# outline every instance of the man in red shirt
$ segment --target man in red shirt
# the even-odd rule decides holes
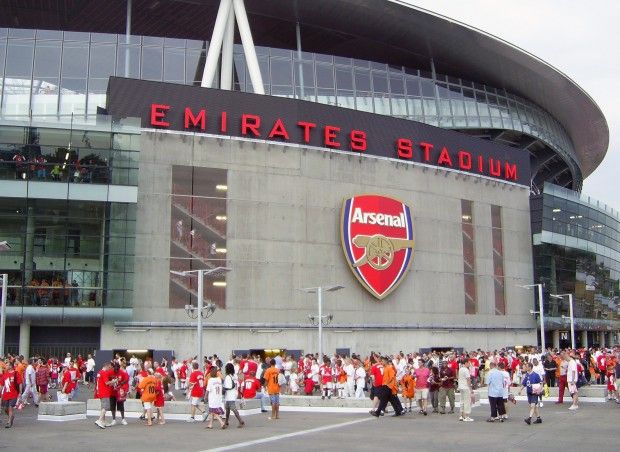
[[[184,395],[185,395],[187,386],[187,369],[188,371],[187,362],[183,361],[182,365],[178,368],[177,374],[177,378],[180,380]]]
[[[605,382],[606,368],[606,361],[607,363],[606,356],[604,348],[600,353],[596,359],[597,363],[598,376],[597,383],[600,384],[604,384]]]
[[[372,411],[375,411],[379,405],[380,401],[379,397],[380,393],[380,389],[383,384],[383,374],[384,368],[380,360],[379,360],[372,354],[371,359],[372,365],[370,371],[372,385],[370,393],[370,397],[373,402],[373,407]]]
[[[96,376],[96,386],[95,398],[100,399],[101,406],[100,415],[98,419],[95,423],[99,428],[104,429],[106,428],[105,421],[105,417],[106,411],[110,411],[110,398],[113,393],[112,387],[114,383],[110,380],[111,374],[111,362],[106,362]]]
[[[14,420],[14,410],[17,400],[22,389],[22,381],[20,376],[14,369],[13,364],[9,361],[4,372],[0,377],[2,396],[2,405],[8,417],[6,428],[11,428]]]
[[[320,366],[319,370],[319,374],[321,377],[321,383],[323,392],[322,399],[325,399],[326,395],[331,400],[331,395],[333,384],[333,373],[330,358],[324,357],[323,365]]]
[[[245,407],[245,400],[254,399],[260,399],[261,403],[261,412],[267,412],[266,403],[267,398],[263,391],[259,380],[255,376],[255,372],[249,372],[247,377],[244,380],[242,386],[242,407]]]
[[[250,358],[246,361],[246,365],[244,369],[244,377],[247,377],[246,378],[251,374],[255,376],[258,369],[258,365],[256,361],[254,359]]]
[[[198,408],[204,396],[204,391],[205,385],[203,373],[199,370],[199,366],[197,362],[193,362],[192,365],[193,370],[189,378],[189,394],[188,398],[190,399],[191,407],[191,414],[187,422],[195,422],[196,409],[202,413],[204,413]]]

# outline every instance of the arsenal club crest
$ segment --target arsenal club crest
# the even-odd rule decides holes
[[[383,299],[401,283],[408,271],[413,257],[413,228],[410,208],[400,200],[382,195],[360,195],[344,200],[342,209],[341,230],[341,240],[346,259],[353,273],[363,286],[376,298]]]

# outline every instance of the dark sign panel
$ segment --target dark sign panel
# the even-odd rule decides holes
[[[293,99],[184,85],[111,77],[108,87],[107,110],[113,117],[140,117],[144,128],[196,132],[305,145],[416,162],[463,171],[529,186],[530,170],[528,152],[479,139],[460,133],[408,120]]]

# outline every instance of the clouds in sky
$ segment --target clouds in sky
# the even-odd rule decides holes
[[[597,103],[606,117],[610,130],[610,144],[605,158],[597,170],[588,177],[584,183],[583,193],[608,204],[615,209],[620,209],[620,191],[616,182],[620,168],[620,59],[620,29],[617,24],[620,19],[620,1],[604,0],[589,2],[569,0],[407,0],[407,2],[475,27],[511,43],[540,58],[560,70],[585,90]]]

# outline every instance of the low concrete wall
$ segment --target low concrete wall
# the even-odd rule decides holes
[[[38,420],[62,422],[67,421],[83,419],[86,419],[87,413],[87,404],[83,402],[40,402],[38,410]]]

